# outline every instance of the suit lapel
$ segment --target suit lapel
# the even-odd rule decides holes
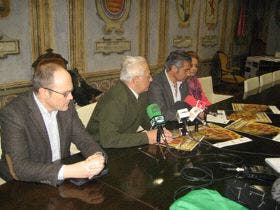
[[[183,81],[182,85],[181,83],[179,90],[180,88],[181,98],[183,101],[188,94],[188,83],[186,79],[185,81]]]
[[[33,96],[33,92],[31,92],[31,94],[29,96],[29,100],[27,100],[28,105],[30,110],[31,110],[30,115],[31,120],[34,122],[35,129],[36,129],[40,132],[43,137],[44,140],[50,145],[49,139],[46,127],[42,116],[38,106]]]
[[[66,133],[68,131],[64,130],[69,126],[65,126],[65,124],[67,124],[69,120],[67,120],[67,118],[64,114],[59,111],[58,110],[57,117],[57,122],[59,133],[60,141],[60,145],[61,157],[63,157],[63,152],[61,151],[65,151]],[[64,126],[61,125],[64,124]],[[70,107],[70,104],[69,105]]]
[[[169,82],[166,76],[165,71],[161,72],[163,73],[162,77],[163,83],[161,83],[165,85],[163,85],[164,91],[167,95],[166,100],[168,100],[168,102],[171,106],[174,103],[173,96],[169,83]]]

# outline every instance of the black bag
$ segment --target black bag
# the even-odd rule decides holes
[[[72,70],[69,70],[69,72],[72,78],[73,85],[73,89],[72,94],[75,101],[79,106],[83,106],[87,105],[96,101],[96,97],[100,95],[103,92],[87,84],[86,82],[81,76],[76,68]]]

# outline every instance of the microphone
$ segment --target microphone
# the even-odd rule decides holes
[[[190,110],[189,115],[189,119],[192,123],[195,119],[197,119],[199,114],[202,112],[203,112],[203,110],[197,107],[194,107]]]
[[[206,109],[206,103],[202,101],[198,100],[195,106],[191,108],[193,109],[190,110],[190,115],[189,119],[192,123],[195,119],[197,119],[204,124],[205,124],[207,123],[198,116],[198,115]]]
[[[204,125],[206,125],[206,121],[200,118],[198,115],[205,110],[206,106],[206,103],[200,100],[198,100],[196,104],[190,111],[189,121],[193,122],[194,120],[195,126],[195,130],[197,133],[198,129],[198,121],[199,121]]]
[[[158,104],[152,104],[148,105],[148,106],[146,110],[149,118],[152,128],[157,128],[157,137],[156,141],[159,143],[160,143],[161,135],[164,134],[163,129],[164,124],[165,126],[165,121],[164,117],[161,113],[161,112],[160,108]]]
[[[160,126],[164,126],[165,125],[165,121],[164,117],[161,113],[161,111],[159,105],[155,104],[151,104],[149,105],[148,106],[146,110],[148,115],[148,117],[149,117],[152,128],[156,128]]]
[[[190,114],[189,111],[188,106],[185,102],[181,101],[177,101],[174,105],[174,106],[176,110],[176,116],[178,123],[181,123],[188,120]]]
[[[177,110],[176,113],[176,117],[179,124],[182,123],[183,123],[183,128],[182,126],[181,132],[182,136],[186,136],[187,132],[188,132],[187,125],[188,120],[190,115],[190,113],[188,109],[189,108],[187,104],[185,102],[181,101],[177,101],[174,105],[175,109]]]

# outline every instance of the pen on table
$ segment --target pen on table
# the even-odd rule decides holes
[[[152,155],[147,152],[143,151],[141,147],[139,147],[138,150],[139,151],[144,154],[151,158],[156,159],[154,160],[158,161],[158,159]]]

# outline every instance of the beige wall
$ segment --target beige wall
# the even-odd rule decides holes
[[[96,1],[90,0],[10,0],[10,14],[6,17],[0,18],[1,33],[6,35],[13,39],[20,40],[20,53],[15,55],[9,55],[5,58],[0,59],[0,105],[6,103],[7,99],[29,88],[32,73],[31,64],[39,54],[43,53],[48,48],[53,48],[55,53],[59,53],[69,61],[69,68],[77,67],[91,84],[95,84],[102,90],[108,89],[118,77],[118,73],[122,57],[126,55],[141,55],[147,58],[153,72],[160,70],[165,58],[171,50],[179,49],[174,44],[174,39],[187,36],[190,41],[190,45],[181,49],[197,51],[201,58],[201,67],[200,76],[210,75],[211,60],[218,49],[223,49],[228,52],[231,50],[234,17],[237,13],[236,1],[219,0],[215,1],[218,15],[217,23],[209,26],[205,22],[206,6],[207,0],[190,0],[191,4],[190,18],[186,27],[181,26],[176,6],[176,0],[131,0],[128,18],[123,23],[123,33],[119,34],[113,31],[109,34],[105,34],[103,29],[106,23],[97,15]],[[123,37],[131,43],[131,49],[121,54],[117,53],[105,54],[95,52],[95,43],[104,37],[115,38]],[[203,41],[207,36],[214,39],[207,47]]]

